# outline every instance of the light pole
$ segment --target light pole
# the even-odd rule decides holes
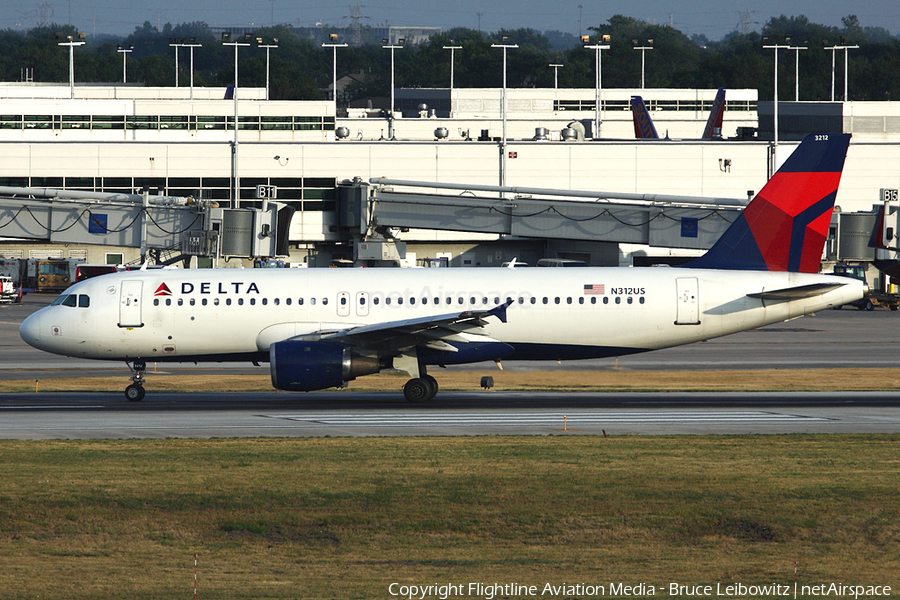
[[[278,46],[278,38],[274,38],[272,44],[264,44],[262,38],[256,38],[257,44],[259,48],[266,48],[266,100],[269,101],[270,77],[269,79],[270,67],[270,49],[277,48]]]
[[[768,49],[774,49],[774,135],[773,154],[774,164],[772,165],[773,169],[777,166],[777,160],[778,132],[779,128],[778,115],[778,49],[790,49],[791,45],[779,45],[772,35],[762,35],[763,48]]]
[[[348,47],[348,44],[344,43],[340,44],[336,43],[338,39],[338,34],[332,32],[329,36],[330,43],[326,44],[322,44],[322,48],[332,48],[333,52],[333,98],[335,105],[335,117],[337,114],[337,101],[336,78],[336,54],[337,48],[341,48]]]
[[[832,50],[832,86],[831,101],[834,102],[835,78],[835,52],[838,50],[844,50],[844,91],[843,102],[848,101],[848,49],[858,49],[859,45],[847,45],[848,39],[844,36],[839,36],[840,43],[832,46],[828,46],[828,41],[823,39],[823,45],[826,50]]]
[[[233,200],[233,206],[240,209],[240,186],[238,174],[238,128],[239,130],[238,118],[238,50],[240,46],[248,47],[253,37],[253,33],[245,33],[243,37],[244,42],[231,42],[231,32],[222,32],[222,44],[226,46],[234,46],[234,67],[235,71],[233,91],[234,109],[234,139],[232,147],[232,168],[234,181]]]
[[[648,39],[644,45],[639,45],[639,41],[636,39],[632,39],[633,50],[641,50],[641,83],[640,87],[643,91],[645,87],[645,51],[654,49],[653,47],[654,39]]]
[[[194,67],[193,54],[194,48],[202,47],[202,44],[196,43],[196,37],[189,37],[189,44],[183,44],[190,49],[190,98],[193,99],[194,77]]]
[[[500,144],[501,158],[500,186],[505,186],[506,174],[506,141],[507,137],[506,124],[507,101],[506,96],[507,77],[506,60],[508,49],[518,49],[518,44],[509,44],[509,36],[502,35],[500,44],[492,44],[491,48],[499,48],[503,49],[502,69],[503,67],[501,102],[502,131]]]
[[[451,45],[441,47],[444,49],[449,49],[451,52],[450,86],[450,105],[449,116],[453,118],[453,113],[452,109],[453,105],[454,76],[455,56],[455,50],[461,50],[463,46],[453,45],[455,41],[450,40]]]
[[[391,50],[391,95],[389,115],[389,123],[388,139],[394,140],[394,118],[395,96],[395,81],[394,77],[395,73],[395,69],[394,50],[398,49],[402,49],[405,39],[400,37],[398,40],[398,44],[392,44],[388,38],[383,38],[382,43],[382,48]]]
[[[184,38],[179,39],[177,38],[168,38],[169,46],[175,48],[175,88],[179,87],[179,72],[178,49],[180,47],[184,47]]]
[[[590,45],[584,45],[586,49],[594,49],[596,54],[595,91],[595,117],[593,137],[595,140],[600,138],[601,114],[602,67],[601,56],[601,50],[606,50],[610,49],[609,43],[610,39],[609,35],[605,34],[601,36],[601,43]],[[581,36],[582,43],[589,43],[589,36]]]
[[[799,51],[808,49],[807,45],[799,46],[792,46],[792,37],[788,36],[784,39],[791,50],[795,50],[795,101],[799,103]],[[805,40],[803,44],[809,44]]]
[[[554,69],[554,89],[558,89],[558,69],[565,66],[562,64],[556,63],[552,63],[548,65]]]
[[[57,39],[64,39],[68,41],[58,42],[58,46],[67,46],[69,49],[69,70],[70,92],[70,97],[74,100],[74,47],[84,45],[85,32],[79,32],[78,35],[79,41],[73,41],[73,36],[64,36],[60,33],[55,34]]]
[[[117,52],[121,53],[123,57],[123,84],[127,82],[127,69],[126,62],[127,54],[133,52],[134,45],[130,45],[125,47],[121,45],[117,45]]]

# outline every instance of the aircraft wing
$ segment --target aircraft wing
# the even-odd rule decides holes
[[[818,283],[793,287],[747,294],[748,297],[765,300],[785,301],[806,298],[821,295],[833,289],[846,285],[842,283]]]
[[[395,321],[353,327],[343,330],[323,332],[299,336],[292,338],[298,340],[342,342],[378,351],[391,350],[395,351],[421,344],[435,350],[447,352],[458,352],[457,348],[448,342],[467,343],[472,341],[472,333],[484,340],[479,331],[488,323],[487,318],[496,317],[502,322],[506,322],[506,312],[512,300],[488,310],[473,310]]]

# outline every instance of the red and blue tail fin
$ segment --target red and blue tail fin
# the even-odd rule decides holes
[[[819,270],[822,253],[829,229],[831,216],[850,139],[850,134],[818,134],[807,136],[786,161],[707,253],[685,266],[697,268],[779,271],[815,273]]]
[[[631,96],[631,103],[635,135],[636,139],[660,139],[648,111],[641,96]]]
[[[725,107],[725,94],[726,90],[724,87],[718,89],[705,129],[702,136],[703,139],[716,139],[722,137],[722,130]]]

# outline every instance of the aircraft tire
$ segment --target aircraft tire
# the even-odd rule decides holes
[[[439,389],[438,381],[431,375],[426,374],[421,377],[430,383],[432,389],[431,393],[428,399],[432,399],[437,393]]]
[[[415,378],[408,381],[404,387],[404,395],[407,401],[414,403],[424,402],[430,400],[437,391],[426,378]]]
[[[145,391],[143,387],[135,384],[132,384],[126,387],[125,392],[126,399],[131,402],[139,402],[143,399],[145,395]]]

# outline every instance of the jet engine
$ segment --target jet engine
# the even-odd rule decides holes
[[[270,345],[270,364],[272,384],[277,389],[293,391],[310,391],[342,386],[344,382],[352,380],[360,376],[376,373],[382,369],[377,358],[352,356],[350,346],[332,342],[287,340]]]

